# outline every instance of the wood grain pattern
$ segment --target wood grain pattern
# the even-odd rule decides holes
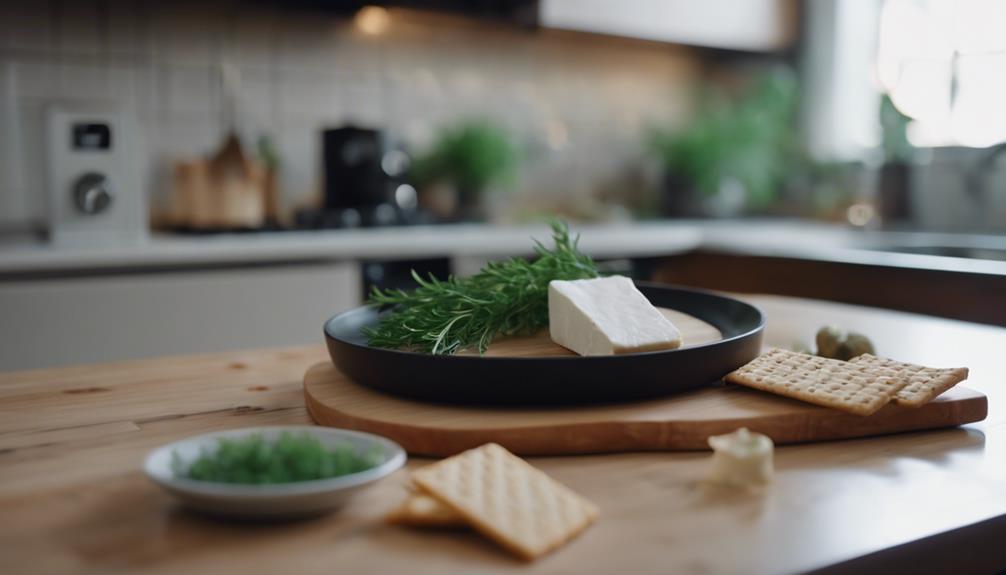
[[[594,502],[602,509],[598,523],[571,545],[533,565],[519,564],[476,534],[434,533],[385,525],[383,515],[403,499],[409,471],[400,471],[361,493],[342,512],[301,523],[249,524],[217,521],[185,512],[140,473],[143,456],[158,445],[208,431],[271,424],[301,424],[309,421],[303,398],[303,374],[311,365],[328,359],[323,346],[233,352],[0,374],[0,573],[24,574],[189,573],[239,573],[243,575],[282,573],[408,573],[412,575],[539,573],[785,573],[809,571],[859,558],[856,572],[873,571],[900,557],[915,573],[992,573],[1006,566],[1001,534],[1006,524],[1006,408],[1003,399],[1002,349],[1006,349],[1006,329],[858,307],[779,297],[744,296],[767,313],[766,344],[780,346],[810,339],[821,324],[837,324],[869,334],[881,353],[908,362],[972,368],[967,385],[990,396],[988,419],[959,428],[855,440],[785,446],[775,450],[776,476],[766,491],[754,493],[708,488],[702,481],[710,465],[708,453],[674,452],[535,458],[530,462]],[[416,457],[408,465],[411,470],[430,462]]]
[[[953,426],[979,421],[987,415],[987,400],[984,394],[959,386],[919,409],[890,404],[871,416],[863,417],[735,386],[720,386],[679,394],[663,399],[625,404],[547,409],[506,408],[500,409],[429,404],[393,397],[353,383],[328,361],[313,366],[305,375],[304,386],[307,408],[314,421],[322,425],[360,430],[383,435],[400,443],[410,454],[447,456],[493,441],[515,453],[528,456],[663,450],[706,450],[709,435],[728,433],[742,426],[770,436],[778,445],[850,438]]]

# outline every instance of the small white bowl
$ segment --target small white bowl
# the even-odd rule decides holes
[[[144,471],[150,479],[177,497],[189,507],[213,514],[253,518],[284,518],[318,514],[338,508],[356,492],[402,467],[406,460],[406,454],[400,445],[385,438],[368,433],[316,426],[269,426],[245,428],[205,434],[172,443],[156,449],[146,457]],[[184,463],[191,463],[206,449],[216,449],[219,438],[237,438],[257,434],[270,441],[279,437],[283,433],[308,434],[331,446],[348,444],[359,452],[368,452],[377,447],[382,451],[381,463],[371,469],[330,479],[263,485],[232,484],[195,480],[176,477],[171,466],[173,453],[177,453]]]

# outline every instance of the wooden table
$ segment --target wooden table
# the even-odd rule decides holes
[[[573,544],[534,564],[524,566],[475,535],[416,531],[384,525],[379,517],[402,498],[406,473],[401,471],[367,491],[339,513],[311,521],[279,524],[223,523],[183,511],[140,473],[143,454],[159,444],[207,431],[255,425],[308,422],[301,393],[301,377],[306,367],[326,357],[322,347],[264,350],[0,374],[0,573],[126,572],[237,573],[494,573],[498,572],[625,573],[768,573],[855,568],[881,572],[982,572],[1006,566],[1006,410],[1000,408],[1006,329],[813,301],[761,296],[748,298],[768,313],[767,343],[780,346],[811,339],[819,324],[836,323],[871,334],[882,354],[939,366],[968,365],[973,371],[968,385],[990,395],[989,419],[963,428],[869,439],[783,447],[776,451],[776,479],[766,493],[749,494],[702,486],[709,459],[708,453],[654,453],[533,459],[533,463],[598,503],[603,518]]]

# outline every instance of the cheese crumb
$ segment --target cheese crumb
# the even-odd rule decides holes
[[[711,471],[708,477],[709,482],[725,485],[741,487],[751,487],[768,483],[773,474],[773,454],[774,444],[768,436],[750,431],[742,427],[731,433],[708,438],[708,443],[714,451]]]

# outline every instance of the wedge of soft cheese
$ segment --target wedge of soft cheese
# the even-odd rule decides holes
[[[621,276],[568,281],[556,280],[549,282],[548,297],[550,336],[553,341],[583,356],[610,355],[671,349],[681,346],[681,337],[678,330],[634,285],[631,279]]]

